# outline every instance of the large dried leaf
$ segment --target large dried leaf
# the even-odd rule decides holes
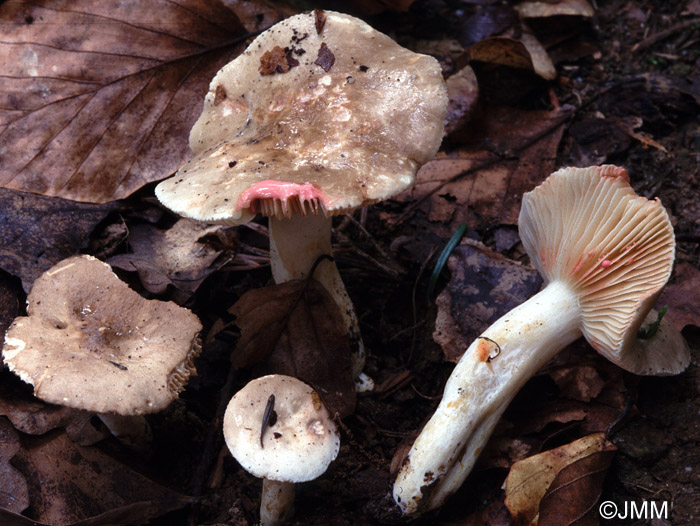
[[[599,522],[599,513],[597,503],[600,497],[605,477],[615,454],[615,448],[609,441],[600,450],[596,450],[561,469],[540,502],[538,526],[597,526]]]
[[[235,367],[249,367],[260,364],[263,372],[285,374],[296,377],[312,385],[321,395],[332,414],[337,412],[341,417],[352,413],[355,406],[355,392],[351,369],[351,352],[347,330],[342,320],[339,309],[330,295],[320,283],[313,279],[289,281],[285,283],[250,291],[243,295],[229,311],[236,316],[236,324],[241,328],[241,336],[234,353],[233,361]]]
[[[604,433],[597,433],[517,462],[513,465],[505,482],[506,504],[516,524],[521,525],[529,525],[540,513],[539,524],[560,525],[573,524],[571,510],[594,509],[602,488],[602,479],[614,456],[615,446],[606,439]],[[553,509],[558,509],[563,513],[558,519],[550,514]]]
[[[666,316],[678,330],[682,330],[685,325],[692,325],[700,327],[700,294],[700,271],[694,266],[687,263],[679,263],[675,269],[675,275],[671,284],[665,288],[659,300],[657,305],[668,305],[669,309]]]
[[[106,430],[93,426],[91,420],[94,415],[89,412],[45,403],[32,395],[30,389],[24,389],[20,387],[29,387],[25,384],[18,386],[21,382],[15,377],[11,379],[4,378],[0,383],[0,415],[8,418],[16,430],[32,435],[41,435],[57,428],[65,428],[66,432],[71,439],[80,445],[91,445],[111,435]]]
[[[14,457],[14,463],[28,481],[31,506],[31,519],[56,526],[63,526],[78,522],[82,525],[120,525],[139,524],[186,505],[191,499],[158,484],[137,473],[93,447],[82,447],[75,444],[64,433],[54,432],[38,437],[28,437],[23,442],[25,448],[19,450]],[[101,514],[108,514],[98,520]]]
[[[543,181],[554,170],[557,150],[566,123],[571,113],[566,109],[547,111],[527,111],[506,107],[494,107],[466,127],[470,134],[463,138],[463,147],[450,153],[441,153],[418,171],[415,187],[399,195],[398,199],[409,203],[404,214],[393,220],[400,222],[418,208],[426,213],[430,221],[443,223],[447,227],[440,234],[447,238],[459,224],[465,223],[474,228],[491,226],[498,223],[516,225],[523,193]]]
[[[164,292],[170,283],[182,291],[194,292],[206,277],[226,263],[227,258],[220,258],[223,252],[200,240],[206,236],[215,234],[221,231],[223,227],[185,219],[181,219],[168,230],[162,230],[150,225],[139,225],[130,230],[129,241],[133,253],[114,256],[107,261],[110,265],[131,271],[137,271],[141,282],[148,291],[158,294]]]
[[[240,19],[220,1],[186,0],[179,2],[156,0],[146,2],[113,0],[43,0],[28,2],[9,0],[0,6],[1,33],[0,60],[4,68],[0,81],[0,186],[87,202],[101,203],[123,198],[145,184],[171,174],[188,155],[188,132],[201,110],[203,98],[216,71],[240,52],[240,44],[248,34]]]
[[[59,261],[77,253],[85,246],[93,229],[116,206],[112,205],[88,205],[56,198],[49,198],[0,188],[0,237],[3,241],[0,247],[0,268],[21,278],[24,289],[28,292],[36,278]]]
[[[29,498],[28,489],[26,481],[20,472],[10,464],[10,461],[19,450],[20,446],[19,438],[13,427],[7,420],[0,418],[0,508],[19,513],[25,510],[29,505]]]
[[[448,266],[451,272],[451,280],[443,292],[437,298],[438,313],[433,338],[443,349],[447,360],[457,361],[472,341],[497,319],[538,292],[543,280],[535,270],[508,259],[478,243],[467,239],[457,247],[448,261]]]

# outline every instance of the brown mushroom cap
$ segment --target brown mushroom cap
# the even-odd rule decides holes
[[[259,212],[267,215],[288,216],[293,212],[334,214],[391,197],[411,185],[418,168],[436,154],[442,138],[447,102],[447,91],[436,59],[411,52],[357,18],[330,11],[316,11],[287,18],[258,36],[242,55],[220,70],[211,83],[200,118],[191,131],[190,146],[195,156],[173,177],[159,184],[155,193],[165,205],[183,216],[212,222],[243,223]]]
[[[3,358],[8,367],[25,381],[33,385],[36,396],[48,402],[96,412],[135,415],[162,410],[175,399],[194,370],[193,361],[201,349],[197,336],[202,327],[195,314],[171,302],[145,299],[131,289],[114,274],[109,266],[90,256],[75,256],[62,261],[40,276],[35,282],[27,300],[28,317],[17,317],[7,332],[3,349]]]
[[[308,385],[293,377],[282,375],[269,375],[252,380],[231,399],[224,415],[223,430],[226,442],[232,454],[245,470],[258,477],[280,482],[302,482],[315,479],[325,472],[328,466],[336,457],[339,450],[340,440],[335,423],[316,392]],[[273,424],[267,427],[261,440],[262,422],[270,395],[275,395],[273,408],[276,414]]]
[[[599,167],[562,169],[554,173],[541,185],[524,195],[519,222],[520,236],[533,264],[547,281],[562,280],[579,292],[582,315],[582,332],[591,345],[601,354],[626,370],[639,374],[677,374],[689,364],[689,351],[683,339],[673,339],[663,332],[648,341],[637,338],[638,331],[671,274],[675,251],[675,240],[668,214],[658,199],[653,201],[636,195],[630,186],[627,170],[615,166],[607,165]]]

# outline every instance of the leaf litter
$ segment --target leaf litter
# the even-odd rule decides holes
[[[368,367],[395,387],[356,400],[346,377],[337,403],[350,443],[326,477],[301,494],[299,522],[313,513],[332,524],[340,510],[359,521],[384,522],[389,504],[376,497],[387,484],[387,465],[400,439],[417,429],[443,379],[435,355],[454,361],[487,321],[536,292],[539,277],[527,266],[515,232],[521,196],[560,164],[630,163],[635,181],[650,197],[658,194],[678,221],[680,265],[664,297],[670,305],[669,318],[690,337],[698,327],[692,294],[697,280],[697,227],[700,217],[687,184],[694,134],[686,124],[700,102],[697,64],[687,74],[671,66],[625,76],[601,67],[628,69],[645,61],[645,50],[663,47],[666,58],[694,41],[692,24],[676,28],[653,10],[641,14],[651,30],[633,65],[620,54],[643,39],[617,37],[633,30],[634,5],[601,6],[596,14],[586,0],[519,3],[516,10],[487,2],[464,2],[459,14],[444,3],[383,2],[364,0],[354,3],[365,14],[400,8],[374,18],[411,43],[412,31],[431,42],[449,77],[451,108],[448,137],[439,156],[421,171],[416,188],[361,220],[362,229],[406,268],[427,263],[416,254],[431,254],[430,246],[408,250],[388,248],[394,239],[414,237],[416,245],[443,244],[459,224],[467,224],[475,241],[464,241],[448,264],[452,275],[435,307],[416,306],[422,316],[437,316],[436,354],[429,324],[412,328],[419,344],[409,370],[400,360],[405,333],[387,336],[378,332],[412,308],[396,304],[396,290],[406,279],[380,285],[380,298],[370,300],[362,276],[374,269],[353,267],[340,270],[359,279],[360,303],[380,312],[380,322],[366,318],[362,326],[371,350]],[[0,7],[0,19],[5,30],[0,55],[12,69],[0,81],[0,186],[99,204],[128,197],[127,207],[139,201],[134,190],[170,174],[187,156],[187,134],[201,107],[201,97],[216,69],[240,51],[244,38],[274,22],[283,8],[262,2],[218,2],[160,3],[162,18],[154,20],[138,1],[130,12],[116,9],[116,2],[72,2],[5,2]],[[268,367],[297,371],[319,364],[318,383],[327,391],[337,387],[331,369],[347,367],[345,344],[329,336],[335,349],[328,355],[310,329],[323,324],[318,313],[330,307],[320,291],[295,283],[245,292],[269,279],[257,260],[244,266],[252,270],[232,277],[230,265],[219,266],[222,246],[215,244],[196,255],[186,255],[187,238],[196,246],[196,231],[183,236],[183,261],[196,261],[194,272],[178,283],[176,253],[158,252],[173,224],[166,214],[145,225],[117,232],[102,254],[142,273],[131,285],[158,296],[170,284],[193,284],[191,301],[200,315],[216,320],[239,294],[235,359],[247,366],[231,373],[239,381]],[[586,344],[576,343],[542,371],[515,400],[481,460],[481,466],[501,470],[537,452],[595,433],[634,428],[652,437],[661,425],[693,437],[690,414],[697,411],[697,376],[694,369],[679,378],[690,387],[678,395],[676,414],[662,417],[644,398],[650,387],[598,360]],[[24,244],[4,248],[3,270],[22,279],[25,291],[58,250],[72,254],[94,246],[87,238],[112,210],[16,193],[7,189],[8,218],[32,209],[23,222],[2,228]],[[41,442],[78,457],[63,428],[78,442],[90,436],[90,421],[45,405],[34,406],[12,388],[0,403],[9,437],[0,470],[17,489],[16,465],[40,462]],[[536,507],[542,524],[570,521],[597,498],[612,450],[606,447],[561,469]],[[219,455],[219,483],[211,482],[208,521],[246,524],[256,506],[227,457]],[[683,460],[677,436],[652,456],[630,457],[631,445],[619,457],[627,472],[610,474],[616,490],[640,499],[634,480],[659,488],[659,482],[640,474],[629,480],[635,461],[656,462],[656,472],[675,485],[673,467]],[[477,495],[488,497],[447,506],[440,518],[453,517],[459,524],[511,522],[497,487],[488,488],[489,474],[480,470]],[[62,517],[73,524],[129,524],[167,512],[137,494],[104,504],[106,511],[83,507],[92,518]],[[50,503],[52,489],[12,490],[20,505],[43,512],[30,518],[0,508],[3,523],[24,525],[62,515],[69,496],[57,493],[55,505]],[[206,422],[211,416],[204,397],[213,380],[209,379],[185,391],[180,409]],[[2,317],[14,317],[24,296],[9,284]],[[675,512],[684,518],[699,511],[679,493]],[[232,352],[211,330],[208,351]],[[591,38],[590,16],[608,32]],[[544,72],[549,61],[560,74],[552,83]],[[265,310],[272,332],[254,318]],[[85,463],[76,475],[95,482]],[[334,514],[310,502],[333,502]],[[139,463],[124,461],[113,466],[119,472]],[[54,229],[42,212],[62,219]],[[465,23],[472,17],[492,24],[488,27]],[[669,390],[673,379],[650,380]],[[693,14],[694,2],[673,9]],[[678,129],[685,129],[685,142],[677,143]],[[464,30],[460,45],[453,25]],[[349,479],[357,486],[342,496]],[[430,24],[451,20],[437,31]],[[361,249],[366,239],[348,240]],[[645,427],[639,424],[639,414],[649,417]],[[175,509],[187,501],[173,498]],[[153,480],[141,481],[154,492]],[[368,505],[358,512],[357,499]]]

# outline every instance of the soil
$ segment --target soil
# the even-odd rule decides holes
[[[535,420],[541,410],[562,397],[558,386],[545,374],[536,377],[519,393],[487,449],[495,451],[480,462],[459,491],[440,509],[411,520],[401,519],[390,496],[395,466],[436,406],[452,366],[433,337],[437,308],[434,298],[451,278],[445,269],[429,302],[424,296],[437,256],[449,237],[419,209],[396,227],[388,219],[400,217],[408,202],[396,201],[374,206],[354,221],[339,217],[334,224],[337,263],[357,311],[368,352],[366,371],[378,385],[378,390],[359,395],[354,413],[340,421],[342,445],[337,459],[319,480],[298,485],[294,525],[369,525],[402,523],[420,525],[510,524],[502,488],[509,466],[507,461],[497,462],[500,444],[532,440],[546,449],[581,438],[580,426],[550,423],[533,432],[520,433],[516,423]],[[570,104],[575,112],[565,128],[555,166],[612,163],[628,168],[636,192],[649,198],[659,198],[672,216],[677,237],[677,262],[700,268],[700,30],[698,1],[666,2],[659,0],[599,0],[593,18],[562,18],[559,25],[545,19],[531,23],[560,72],[555,81],[536,83],[527,95],[507,102],[521,108],[546,110]],[[668,517],[652,520],[609,520],[605,524],[696,525],[700,515],[700,327],[689,323],[683,330],[693,353],[689,369],[677,377],[642,378],[616,372],[611,377],[617,390],[625,393],[626,407],[607,435],[618,449],[603,485],[600,501],[668,503]],[[230,354],[239,334],[230,325],[207,343],[197,363],[198,374],[168,411],[150,417],[156,439],[150,459],[127,455],[124,462],[180,492],[199,497],[195,503],[149,522],[154,525],[249,525],[257,522],[261,482],[248,474],[226,453],[218,428],[222,401],[250,380],[249,373],[230,370]],[[418,0],[405,13],[385,12],[363,18],[405,45],[457,37],[469,15],[500,2]],[[240,272],[223,269],[206,278],[189,305],[209,330],[216,322],[230,322],[226,311],[245,291],[270,284],[269,268]],[[511,258],[527,261],[517,242],[502,244],[496,234],[500,224],[475,224],[467,236]],[[255,230],[239,228],[239,238],[249,246],[265,247],[268,239]],[[579,352],[600,372],[610,368],[584,344]],[[136,207],[149,200],[150,186],[125,202]],[[99,447],[123,457],[124,453],[117,443],[109,439]],[[338,7],[328,3],[305,2],[295,8]],[[498,236],[513,236],[514,226],[505,225]],[[662,84],[661,79],[678,79],[679,85]],[[620,122],[625,123],[635,135],[621,131]]]

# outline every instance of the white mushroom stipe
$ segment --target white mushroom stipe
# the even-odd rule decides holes
[[[554,173],[542,185],[524,196],[519,222],[520,236],[531,259],[545,279],[546,287],[539,293],[498,320],[470,345],[456,366],[446,385],[443,397],[436,411],[416,440],[398,474],[393,491],[394,499],[404,514],[414,514],[436,508],[463,483],[504,411],[523,384],[561,349],[583,334],[597,351],[625,369],[638,374],[678,374],[688,365],[690,357],[687,345],[680,334],[666,326],[649,340],[638,340],[637,332],[671,273],[675,247],[673,232],[668,216],[660,203],[636,196],[630,187],[626,170],[612,166],[585,168],[567,168]]]

